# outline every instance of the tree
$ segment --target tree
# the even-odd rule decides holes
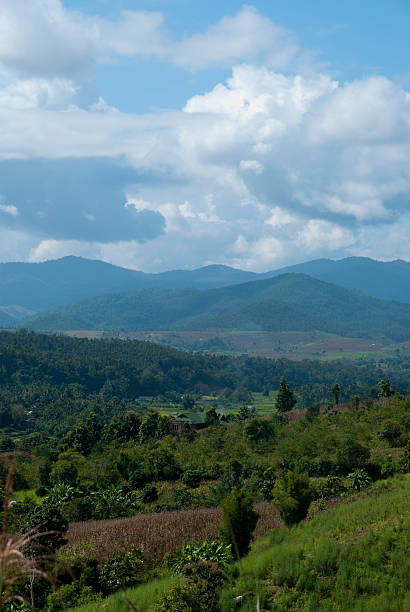
[[[206,411],[205,418],[205,422],[208,426],[212,426],[220,423],[219,417],[214,407],[211,407],[210,409]]]
[[[259,517],[258,513],[254,511],[252,496],[242,488],[238,490],[236,488],[232,490],[231,494],[222,501],[222,506],[224,513],[223,523],[219,528],[222,537],[225,544],[232,546],[232,550],[240,557],[244,556],[249,550],[250,542]]]
[[[378,383],[379,391],[379,397],[383,397],[386,398],[391,397],[393,393],[391,387],[390,379],[386,379],[386,380],[381,379]]]
[[[337,468],[340,474],[347,474],[354,469],[358,467],[363,467],[370,457],[370,453],[369,449],[358,442],[353,438],[349,437],[344,442],[339,449],[336,456]]]
[[[255,444],[259,442],[266,442],[275,438],[275,429],[274,425],[272,421],[265,418],[253,418],[246,423],[244,430],[246,439],[251,442]]]
[[[43,502],[30,513],[26,520],[24,527],[24,532],[34,531],[39,534],[43,534],[33,540],[31,551],[32,555],[36,556],[39,554],[47,556],[53,553],[59,548],[68,542],[64,535],[68,527],[68,523],[62,516],[58,508],[53,504]]]
[[[336,382],[336,383],[333,384],[331,388],[331,391],[334,397],[334,401],[335,405],[338,405],[339,403],[340,385],[340,384]]]
[[[307,473],[299,474],[291,471],[287,471],[277,478],[275,486],[273,489],[273,501],[283,521],[289,526],[298,523],[306,517],[310,503],[312,499],[312,491],[309,483],[309,479]]]
[[[292,410],[296,403],[296,399],[294,398],[294,394],[285,380],[283,375],[280,380],[277,397],[276,396],[275,405],[276,409],[280,412],[287,412]]]

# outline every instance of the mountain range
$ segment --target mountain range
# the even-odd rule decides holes
[[[48,310],[98,295],[150,288],[193,288],[203,290],[230,286],[256,280],[261,280],[287,273],[304,273],[320,280],[358,289],[378,298],[410,303],[410,263],[401,260],[382,262],[366,258],[351,257],[340,260],[320,259],[260,274],[236,269],[222,265],[212,265],[193,270],[177,270],[154,274],[122,268],[100,261],[70,256],[61,259],[39,263],[0,263],[0,325],[43,310]]]
[[[304,274],[288,273],[271,278],[210,290],[188,289],[149,289],[102,295],[46,313],[42,313],[26,321],[29,327],[36,330],[96,329],[101,330],[215,330],[304,331],[315,330],[348,336],[369,337],[402,341],[410,338],[410,304],[381,300],[367,295],[357,290],[321,281]]]

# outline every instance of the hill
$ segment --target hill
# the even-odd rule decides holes
[[[361,292],[321,281],[302,274],[285,274],[273,278],[245,283],[223,288],[201,291],[193,289],[147,289],[138,291],[105,295],[90,299],[30,318],[25,322],[30,328],[39,330],[100,329],[111,330],[176,329],[204,330],[213,329],[283,331],[305,331],[314,330],[360,337],[377,337],[399,341],[407,340],[410,336],[410,305],[376,299]]]
[[[157,287],[194,287],[201,289],[224,286],[256,278],[257,274],[234,269],[226,266],[210,266],[190,271],[177,270],[158,274],[146,274],[142,272],[123,268],[100,261],[70,256],[61,259],[39,263],[0,263],[0,306],[18,306],[36,311],[51,309],[61,305],[106,293]]]
[[[26,316],[24,310],[39,311],[52,309],[60,306],[103,294],[151,288],[163,289],[192,288],[203,290],[225,287],[250,281],[267,279],[287,273],[307,274],[320,280],[358,289],[378,298],[410,303],[410,263],[400,260],[389,262],[381,262],[366,258],[353,257],[336,261],[328,259],[321,259],[260,274],[236,269],[222,265],[212,265],[193,270],[173,270],[157,274],[149,274],[139,271],[122,268],[101,261],[69,256],[57,260],[40,263],[0,263],[0,307],[16,307],[9,323],[13,326],[13,320]],[[7,325],[7,317],[0,320],[0,325]]]
[[[410,303],[410,263],[402,260],[397,260],[389,262],[376,261],[370,258],[350,257],[336,261],[329,259],[320,259],[283,268],[266,273],[264,277],[270,277],[288,273],[304,273],[323,281],[339,284],[346,287],[359,289],[364,292],[381,299],[392,300]]]

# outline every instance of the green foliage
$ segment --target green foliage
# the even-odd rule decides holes
[[[354,501],[348,499],[292,529],[283,528],[275,531],[267,538],[256,542],[250,554],[236,566],[236,576],[221,595],[222,610],[235,611],[233,597],[239,593],[244,594],[242,606],[245,610],[255,610],[256,596],[267,603],[260,609],[272,609],[283,611],[303,610],[315,612],[327,612],[335,610],[342,612],[400,612],[407,609],[410,584],[410,563],[408,554],[410,527],[408,513],[410,483],[408,477],[396,477],[388,482],[380,483],[364,491]]]
[[[219,424],[220,422],[219,416],[216,411],[215,408],[212,407],[206,411],[205,416],[205,423],[209,426],[213,426]]]
[[[352,488],[356,491],[359,491],[369,486],[371,482],[371,479],[365,469],[359,468],[350,473],[349,476],[351,483]]]
[[[253,500],[250,494],[243,489],[235,489],[232,490],[231,494],[222,501],[222,506],[224,513],[223,523],[220,527],[220,533],[225,544],[230,546],[238,557],[242,557],[248,552],[252,538],[259,516],[253,509]]]
[[[340,473],[345,475],[355,468],[364,466],[370,457],[370,450],[351,437],[348,437],[342,444],[337,453],[337,467]]]
[[[112,593],[120,588],[123,588],[135,584],[141,580],[141,571],[143,566],[142,553],[141,549],[132,545],[129,550],[118,553],[105,562],[100,571],[100,587],[105,595]]]
[[[307,408],[306,413],[306,417],[307,421],[311,423],[312,422],[317,418],[319,417],[320,413],[320,409],[319,405],[315,404],[312,404]]]
[[[218,602],[217,591],[223,584],[226,577],[219,566],[208,561],[199,561],[184,567],[184,580],[162,596],[158,603],[149,609],[149,612],[220,612],[220,608]]]
[[[287,412],[293,409],[296,403],[296,400],[293,392],[286,381],[284,376],[282,376],[280,382],[277,395],[275,401],[275,406],[278,412],[282,413]]]
[[[379,391],[379,396],[381,397],[385,397],[387,398],[392,396],[393,392],[391,388],[390,378],[385,380],[381,379],[378,383]]]
[[[334,397],[334,403],[337,405],[339,402],[339,397],[341,389],[339,383],[334,383],[332,386],[331,391]]]
[[[76,486],[78,472],[76,466],[72,462],[65,460],[60,460],[54,464],[49,477],[51,486],[52,485]]]
[[[310,503],[312,499],[312,492],[307,474],[299,474],[291,471],[288,471],[278,476],[273,492],[273,501],[282,519],[286,525],[292,525],[298,523],[306,517]]]
[[[184,473],[182,477],[182,483],[191,488],[196,488],[199,486],[202,479],[202,474],[200,471],[192,469],[187,469]]]
[[[274,440],[275,436],[275,428],[273,423],[271,420],[259,418],[253,418],[248,421],[245,426],[244,429],[245,436],[247,440],[255,444],[266,442]]]
[[[206,539],[208,540],[198,541],[191,543],[184,543],[180,552],[173,555],[167,555],[164,559],[165,565],[177,573],[181,573],[185,565],[202,561],[210,561],[224,567],[230,564],[233,560],[231,549],[231,545],[227,545],[219,541]]]
[[[158,498],[158,492],[157,488],[153,485],[151,484],[147,484],[142,491],[140,498],[143,503],[151,503],[157,500]]]
[[[347,488],[344,483],[342,478],[335,476],[329,476],[322,482],[321,482],[317,488],[317,497],[320,499],[327,500],[333,497],[339,496],[344,494],[347,492]]]
[[[30,554],[35,555],[41,554],[46,555],[52,554],[59,548],[67,543],[65,536],[68,526],[67,522],[63,517],[59,509],[51,503],[45,501],[35,508],[26,518],[24,525],[24,531],[28,532],[34,529],[37,534],[44,534],[35,538],[30,545]]]

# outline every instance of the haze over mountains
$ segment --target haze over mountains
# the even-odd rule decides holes
[[[397,340],[407,340],[410,336],[410,263],[402,261],[380,262],[365,258],[349,258],[336,261],[321,259],[261,274],[215,265],[190,271],[178,270],[155,274],[125,269],[102,262],[69,256],[58,260],[36,264],[20,263],[0,263],[0,327],[10,327],[20,324],[43,330],[88,329],[126,330],[157,329],[200,330],[213,329],[262,330],[270,331],[289,330],[307,331],[312,329],[346,335],[386,337]],[[397,300],[403,303],[386,302],[382,300]]]
[[[410,337],[410,305],[376,299],[361,292],[321,281],[305,275],[289,273],[272,278],[221,288],[201,291],[197,289],[149,289],[113,294],[107,294],[36,316],[26,322],[36,330],[102,329],[109,330],[214,330],[305,331],[314,330],[350,336],[375,337],[404,341]]]
[[[61,259],[39,263],[0,263],[0,307],[13,307],[8,313],[2,308],[2,314],[5,318],[25,316],[26,310],[33,311],[46,310],[101,294],[134,290],[146,288],[184,288],[209,289],[228,286],[254,280],[260,280],[286,273],[304,273],[324,281],[359,289],[376,297],[410,303],[410,263],[400,260],[389,262],[381,262],[366,258],[353,257],[335,261],[328,259],[320,259],[260,274],[236,269],[221,265],[208,266],[194,270],[175,270],[157,274],[151,274],[119,267],[100,261],[70,256]]]

